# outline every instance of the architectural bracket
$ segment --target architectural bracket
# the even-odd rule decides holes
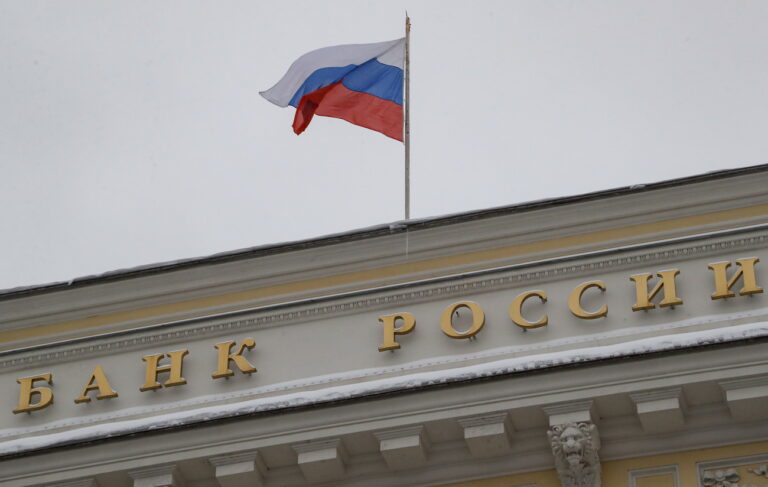
[[[510,434],[513,429],[507,412],[493,414],[461,419],[457,422],[463,427],[465,441],[472,455],[476,457],[487,457],[505,454],[511,452],[510,438]]]
[[[640,392],[629,394],[636,406],[638,416],[645,432],[655,434],[684,430],[685,424],[686,403],[681,387]]]
[[[294,450],[298,457],[298,465],[308,482],[317,483],[336,481],[342,478],[345,474],[348,455],[340,438],[315,440],[293,445]]]
[[[739,421],[748,421],[763,420],[768,417],[768,411],[765,407],[765,402],[768,397],[768,376],[761,376],[720,381],[720,386],[726,395],[726,399],[733,418]]]
[[[128,475],[133,479],[133,487],[185,487],[185,480],[180,474],[177,467],[172,465],[165,465],[153,466],[131,471],[128,471]]]
[[[422,467],[426,465],[430,444],[424,430],[423,425],[418,425],[384,431],[376,432],[373,435],[379,440],[381,453],[388,467],[393,470],[404,470]]]
[[[218,457],[210,458],[209,462],[214,466],[216,478],[221,487],[261,487],[264,483],[263,472],[267,471],[266,466],[260,457],[258,451],[252,451],[231,455],[226,455]]]

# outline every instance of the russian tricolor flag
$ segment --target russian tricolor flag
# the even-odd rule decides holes
[[[334,117],[380,132],[399,141],[403,141],[403,114],[404,38],[378,43],[333,46],[316,50],[303,55],[291,65],[288,71],[276,85],[260,94],[267,100],[281,107],[291,106],[296,107],[293,128],[296,134],[303,133],[314,115]]]

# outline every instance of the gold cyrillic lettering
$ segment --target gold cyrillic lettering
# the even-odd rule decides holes
[[[168,354],[170,365],[162,366],[158,366],[159,362],[166,354],[159,354],[146,356],[141,359],[147,363],[145,379],[145,383],[140,389],[141,392],[158,389],[164,386],[169,387],[183,385],[188,382],[182,376],[183,358],[190,352],[187,350],[171,351]],[[169,372],[169,378],[162,386],[157,380],[158,373]]]
[[[470,338],[480,332],[485,323],[485,315],[483,310],[477,303],[466,301],[464,302],[454,303],[444,310],[440,319],[440,326],[443,332],[451,338],[458,339]],[[472,318],[472,323],[469,329],[464,332],[458,332],[453,326],[453,315],[459,308],[466,308],[470,310]]]
[[[509,308],[509,316],[516,325],[524,329],[531,329],[546,326],[548,323],[548,317],[546,314],[539,320],[535,322],[531,322],[525,319],[522,315],[522,306],[527,299],[534,296],[538,297],[544,303],[546,303],[548,298],[546,293],[544,291],[534,290],[522,293],[515,298]]]
[[[598,311],[591,313],[583,309],[581,305],[581,298],[585,291],[593,287],[597,287],[603,291],[606,289],[604,282],[600,281],[589,281],[581,284],[574,289],[570,295],[568,301],[569,308],[572,314],[582,319],[596,319],[607,315],[608,311],[608,307],[605,303]]]
[[[215,344],[214,346],[218,351],[217,371],[211,377],[215,379],[234,375],[234,371],[228,367],[231,360],[242,373],[249,374],[257,372],[257,369],[245,359],[242,355],[246,349],[250,350],[254,348],[256,344],[254,339],[249,337],[242,342],[235,354],[230,354],[231,348],[235,345],[236,341],[231,341]]]
[[[99,365],[94,369],[88,382],[84,388],[80,396],[73,401],[76,403],[90,402],[92,400],[87,395],[90,390],[98,390],[97,400],[118,397],[118,393],[112,388],[101,366]]]
[[[661,279],[649,293],[648,288],[648,281],[652,276],[652,274],[640,274],[631,276],[630,280],[634,281],[636,286],[636,302],[632,309],[634,311],[653,309],[656,306],[651,301],[662,288],[664,289],[664,298],[659,304],[660,307],[666,307],[679,305],[683,305],[683,300],[676,296],[676,289],[675,276],[681,272],[677,269],[672,269],[658,272],[657,274]]]
[[[409,312],[382,316],[377,320],[383,324],[383,344],[377,348],[381,351],[393,350],[401,348],[400,344],[396,342],[395,335],[402,335],[410,333],[415,328],[416,322],[415,317]],[[402,326],[396,328],[396,324],[398,320],[402,321]]]
[[[729,290],[735,285],[739,278],[743,278],[743,284],[742,289],[738,292],[740,296],[764,293],[763,288],[758,286],[756,282],[755,268],[755,264],[759,262],[759,258],[754,258],[740,259],[736,260],[736,264],[740,267],[728,281],[727,269],[731,264],[731,262],[720,262],[709,264],[708,267],[713,270],[714,274],[716,291],[711,295],[711,299],[714,300],[735,297],[735,294]]]
[[[52,386],[52,373],[48,373],[40,375],[17,379],[17,383],[21,384],[18,407],[12,411],[15,414],[39,410],[53,404],[53,393],[51,389],[47,387],[33,387],[34,383],[38,381],[45,381]],[[33,403],[33,395],[40,395],[36,403]]]

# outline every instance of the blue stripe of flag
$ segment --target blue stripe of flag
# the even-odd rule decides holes
[[[353,64],[342,67],[331,67],[318,69],[308,76],[289,102],[291,106],[297,107],[302,97],[307,94],[342,80],[344,85],[351,90],[370,94],[386,100],[392,101],[399,105],[403,105],[403,70],[397,67],[381,63],[376,59],[372,59],[358,66]]]

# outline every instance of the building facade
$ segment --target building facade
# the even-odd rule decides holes
[[[209,487],[334,485],[351,486],[552,487],[768,487],[768,299],[764,292],[768,254],[768,166],[757,166],[646,185],[430,219],[409,221],[294,243],[262,247],[0,293],[0,486]]]

